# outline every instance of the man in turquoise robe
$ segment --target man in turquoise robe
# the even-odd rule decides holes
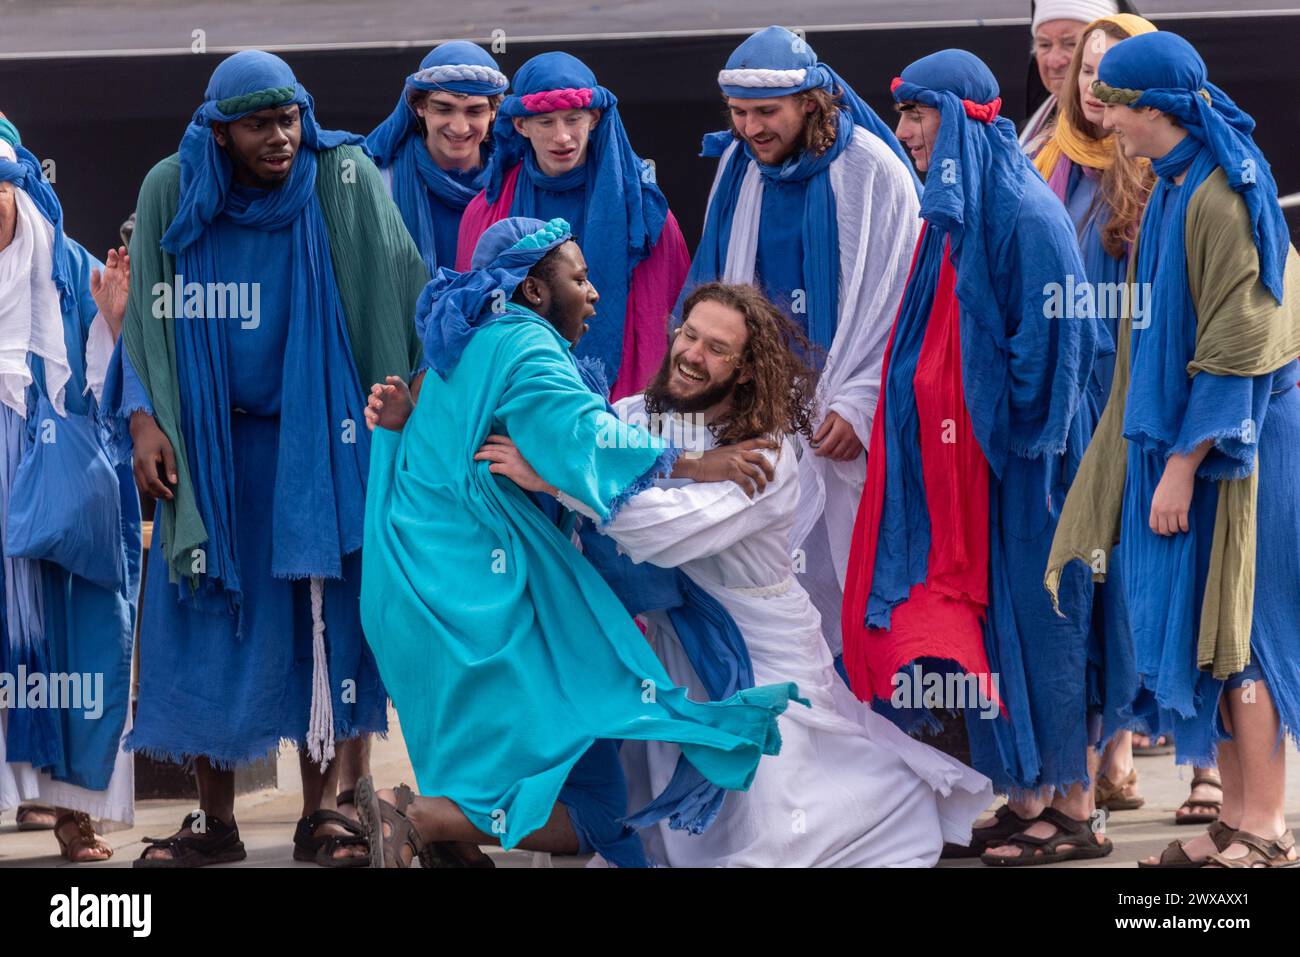
[[[479,240],[470,272],[440,271],[422,295],[416,318],[429,368],[408,423],[398,387],[372,401],[373,440],[362,579],[362,619],[381,674],[397,709],[420,790],[405,820],[394,817],[392,803],[404,808],[404,796],[358,787],[358,807],[369,826],[372,863],[394,863],[401,846],[493,843],[561,853],[615,847],[616,863],[644,859],[636,834],[617,822],[627,804],[610,739],[676,741],[691,764],[715,786],[747,789],[760,757],[780,749],[776,719],[796,690],[791,684],[747,689],[721,703],[694,703],[670,678],[618,599],[555,523],[476,451],[492,436],[507,433],[544,479],[606,520],[657,476],[693,477],[703,465],[609,412],[604,399],[588,388],[570,349],[584,331],[598,298],[566,222],[514,218],[495,223]],[[380,842],[380,814],[392,828]]]

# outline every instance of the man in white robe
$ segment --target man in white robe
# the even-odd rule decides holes
[[[752,663],[754,684],[794,681],[811,707],[792,706],[780,717],[781,752],[760,764],[748,792],[728,792],[716,821],[697,836],[661,821],[643,832],[650,859],[669,866],[932,866],[938,859],[944,842],[969,843],[972,822],[993,800],[988,779],[952,758],[911,738],[856,699],[835,673],[831,654],[822,638],[818,613],[795,576],[787,543],[800,498],[800,476],[792,430],[812,427],[813,378],[789,349],[795,330],[753,287],[707,283],[686,300],[686,316],[660,372],[645,393],[619,401],[615,409],[628,421],[657,428],[678,447],[699,452],[753,437],[743,433],[756,425],[779,446],[766,454],[775,467],[772,479],[754,471],[752,483],[661,481],[627,500],[614,518],[598,528],[634,561],[678,568],[726,609],[741,633]],[[626,741],[621,751],[629,786],[629,808],[640,808],[667,787],[681,752],[676,745]],[[645,615],[647,636],[674,682],[687,688],[693,698],[708,700],[666,612]],[[552,493],[518,457],[500,471],[530,490]],[[560,503],[595,519],[585,505],[559,492]]]
[[[821,614],[825,639],[836,655],[841,651],[840,610],[855,513],[865,479],[865,453],[878,396],[883,353],[905,286],[919,229],[917,181],[897,139],[855,92],[795,34],[775,25],[752,35],[733,53],[718,78],[732,121],[731,130],[705,137],[704,156],[720,156],[702,236],[682,297],[703,282],[755,283],[803,331],[814,347],[814,360],[822,371],[812,437],[795,439],[802,494],[790,535],[796,573]]]

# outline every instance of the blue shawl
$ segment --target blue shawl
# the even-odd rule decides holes
[[[238,280],[238,276],[218,274],[218,253],[208,226],[221,216],[245,226],[267,230],[292,229],[294,256],[291,266],[290,321],[284,359],[278,459],[273,488],[272,570],[276,578],[342,578],[342,558],[361,547],[369,435],[362,422],[362,391],[352,357],[323,215],[314,195],[318,151],[364,142],[354,134],[320,130],[315,121],[313,100],[281,59],[260,51],[245,51],[227,58],[216,69],[180,145],[180,196],[176,216],[162,239],[162,247],[176,256],[182,282],[207,284]],[[203,559],[207,567],[196,592],[182,586],[181,597],[209,610],[240,614],[242,595],[233,524],[236,519],[230,469],[232,459],[226,321],[176,322],[176,362],[181,399],[183,435],[190,455],[197,505],[209,538]],[[251,112],[289,104],[300,106],[302,140],[285,183],[252,199],[232,191],[232,164],[210,129],[212,122],[231,122]],[[238,259],[238,250],[225,250],[222,259]]]
[[[616,381],[622,360],[624,316],[621,310],[627,302],[633,269],[648,256],[659,239],[668,214],[668,203],[655,181],[653,169],[634,152],[620,118],[614,93],[598,84],[592,70],[573,56],[560,52],[548,52],[529,59],[514,76],[512,84],[514,93],[503,102],[493,129],[495,149],[487,168],[486,200],[496,203],[506,174],[533,152],[528,140],[515,130],[512,119],[568,108],[548,103],[543,95],[552,91],[574,91],[574,102],[586,102],[585,108],[602,110],[601,118],[590,133],[585,164],[559,179],[570,188],[586,183],[586,219],[577,230],[593,283],[606,303],[617,304],[615,321],[593,323],[582,341],[583,355],[601,360],[610,381]],[[511,207],[511,215],[534,217],[539,213],[535,185],[526,171],[518,177]],[[550,188],[563,188],[552,181]]]
[[[458,40],[441,44],[423,58],[419,70],[407,77],[393,112],[366,137],[366,145],[380,167],[392,170],[392,196],[432,275],[440,267],[436,259],[434,224],[428,201],[429,192],[446,206],[462,211],[486,183],[486,165],[491,152],[489,139],[480,146],[481,169],[467,182],[452,175],[434,163],[419,133],[418,119],[409,102],[413,91],[441,91],[487,97],[504,93],[509,83],[494,59],[477,44]]]

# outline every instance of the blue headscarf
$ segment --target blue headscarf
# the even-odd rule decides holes
[[[1259,258],[1261,280],[1278,302],[1282,301],[1285,264],[1289,247],[1289,233],[1278,200],[1278,190],[1270,166],[1251,136],[1256,121],[1238,107],[1225,92],[1207,80],[1207,66],[1191,44],[1176,34],[1163,31],[1123,40],[1103,58],[1095,84],[1120,91],[1130,107],[1151,107],[1176,117],[1189,134],[1209,152],[1215,164],[1223,168],[1232,189],[1242,194],[1248,208]]]
[[[470,270],[460,274],[443,266],[423,290],[416,307],[416,329],[423,343],[426,362],[444,379],[449,375],[475,332],[494,315],[504,311],[515,291],[535,265],[552,250],[572,238],[569,223],[559,218],[546,222],[526,217],[511,217],[499,221],[486,230],[477,242]]]
[[[278,458],[273,488],[272,570],[276,578],[341,578],[343,557],[359,548],[363,537],[364,487],[369,448],[369,432],[358,429],[355,443],[335,440],[336,423],[362,420],[362,395],[331,260],[329,237],[316,192],[317,151],[364,142],[358,135],[318,129],[312,99],[283,60],[262,51],[243,51],[219,64],[180,144],[180,193],[177,214],[161,241],[162,249],[175,254],[182,282],[215,283],[239,278],[218,273],[216,244],[209,226],[219,217],[241,225],[269,230],[292,228],[290,315],[284,358]],[[176,359],[184,438],[199,512],[209,536],[206,548],[207,572],[194,595],[182,582],[180,596],[210,610],[238,614],[242,603],[230,472],[232,457],[225,321],[175,321]],[[235,121],[247,114],[290,104],[299,105],[302,136],[287,179],[277,189],[232,191],[232,162],[216,141],[210,123]],[[221,259],[238,262],[240,250],[224,248]]]
[[[60,295],[60,300],[66,307],[74,298],[71,261],[63,232],[63,216],[61,206],[53,189],[45,178],[38,159],[20,144],[17,130],[13,127],[13,138],[3,137],[13,148],[16,159],[12,161],[0,157],[0,181],[12,182],[15,187],[24,191],[52,227],[53,236],[51,277]]]
[[[441,203],[462,211],[485,184],[490,145],[486,140],[480,147],[480,170],[471,178],[457,178],[438,166],[431,158],[420,135],[417,115],[409,103],[414,91],[443,91],[465,95],[488,97],[504,93],[509,84],[494,58],[477,44],[457,39],[440,45],[425,56],[416,72],[407,77],[393,112],[367,136],[367,145],[380,168],[392,168],[393,198],[432,275],[437,271],[434,225],[425,190],[434,194]]]
[[[855,126],[862,127],[886,143],[900,159],[920,194],[920,183],[899,141],[868,105],[798,36],[782,27],[772,26],[753,34],[734,51],[718,78],[722,92],[729,97],[752,99],[786,96],[816,88],[840,94],[842,108],[836,113],[837,135],[832,146],[819,156],[802,149],[778,165],[762,164],[745,142],[734,152],[722,174],[707,215],[705,230],[678,304],[698,285],[723,276],[737,199],[750,161],[756,163],[765,180],[791,182],[808,181],[804,204],[802,244],[809,338],[824,351],[829,351],[837,328],[840,255],[835,203],[827,170],[850,144]],[[735,138],[730,130],[705,135],[701,156],[720,157]]]
[[[520,162],[528,163],[531,174],[537,176],[530,142],[516,131],[512,120],[567,108],[600,109],[603,115],[590,133],[585,164],[551,181],[549,188],[564,190],[586,184],[585,220],[578,232],[592,281],[604,301],[621,310],[628,299],[632,270],[648,256],[658,241],[668,214],[668,203],[655,181],[653,169],[633,151],[617,109],[617,97],[598,83],[592,71],[578,59],[564,52],[548,52],[529,59],[513,76],[513,94],[504,100],[493,130],[495,149],[488,166],[487,202],[498,200],[505,175]],[[610,321],[593,323],[581,342],[582,355],[600,359],[611,382],[616,380],[622,359],[624,316],[621,311]],[[512,215],[535,216],[539,211],[531,175],[519,176],[511,209]]]
[[[1046,286],[1067,282],[1062,269],[1072,270],[1080,283],[1085,278],[1074,229],[1064,209],[1020,148],[1013,123],[999,114],[1001,103],[997,81],[983,61],[967,51],[949,48],[914,61],[890,85],[896,102],[914,101],[938,110],[942,119],[930,156],[920,214],[929,225],[949,235],[961,316],[963,387],[975,434],[995,475],[1000,477],[1008,453],[1032,456],[1062,451],[1080,396],[1076,380],[1090,375],[1097,334],[1089,315],[1068,323],[1069,337],[1054,338],[1053,361],[1062,367],[1021,368],[1013,380],[1008,367],[1008,344],[1025,317],[1042,317]],[[1037,396],[1038,415],[1009,417],[1009,392]],[[1035,231],[1020,240],[1045,244],[1039,256],[1020,260],[1014,255],[1013,236],[1027,227]],[[1014,291],[1020,292],[1020,301],[1009,301]]]

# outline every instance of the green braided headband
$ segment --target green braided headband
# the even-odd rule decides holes
[[[1094,80],[1091,89],[1094,96],[1104,103],[1129,106],[1142,96],[1145,91],[1135,89],[1110,86],[1099,80]],[[1207,104],[1212,105],[1212,99],[1207,90],[1201,89],[1195,92],[1205,100]]]
[[[298,90],[292,86],[270,88],[220,100],[216,104],[217,109],[224,114],[229,115],[253,112],[270,107],[281,105],[294,99]]]

